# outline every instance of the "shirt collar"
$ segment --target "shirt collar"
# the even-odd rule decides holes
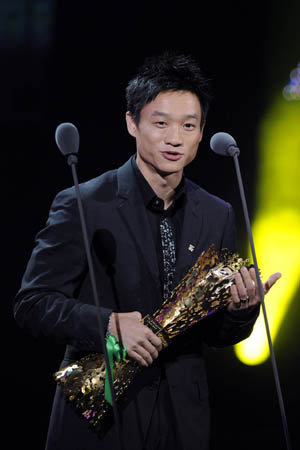
[[[136,162],[136,157],[132,159],[132,163],[135,175],[136,175],[141,192],[144,204],[147,207],[155,205],[160,205],[163,200],[158,197],[139,169]],[[186,188],[185,178],[184,174],[178,186],[175,189],[174,197],[173,198],[174,200],[172,204],[173,205],[180,199],[185,196]],[[157,200],[161,200],[158,203]]]

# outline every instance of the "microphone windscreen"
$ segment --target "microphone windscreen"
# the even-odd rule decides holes
[[[78,153],[79,147],[79,134],[77,128],[71,123],[66,122],[59,125],[56,130],[55,137],[56,143],[62,154],[66,156],[66,155]]]
[[[228,156],[234,156],[235,154],[239,154],[239,150],[237,146],[236,142],[232,136],[227,133],[223,132],[219,132],[212,136],[212,137],[210,141],[210,146],[213,151],[218,154]]]

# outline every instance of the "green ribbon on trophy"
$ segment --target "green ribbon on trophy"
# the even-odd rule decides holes
[[[106,346],[112,381],[112,386],[114,378],[113,372],[114,364],[114,359],[118,361],[126,359],[126,354],[127,354],[125,346],[117,341],[114,335],[108,334],[106,338]],[[112,393],[110,387],[109,381],[108,370],[106,370],[105,375],[105,387],[104,391],[105,395],[105,400],[112,406]]]

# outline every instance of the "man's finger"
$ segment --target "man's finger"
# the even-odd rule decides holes
[[[242,277],[240,273],[239,273],[235,275],[235,285],[237,289],[237,292],[239,299],[244,299],[248,297],[248,294]],[[234,293],[235,295],[235,292]]]
[[[242,267],[241,270],[242,279],[243,279],[245,287],[246,287],[247,296],[251,299],[255,296],[256,284],[253,280],[251,276],[251,274],[246,267]]]
[[[264,292],[267,293],[270,289],[281,277],[282,276],[280,272],[275,272],[277,273],[272,274],[264,284]]]
[[[145,340],[142,345],[143,345],[144,349],[151,355],[152,359],[156,359],[158,356],[158,352],[155,346],[152,345],[150,341]]]
[[[148,336],[148,340],[158,351],[162,350],[162,343],[161,339],[152,332],[151,331],[151,335]]]
[[[133,350],[129,350],[128,352],[127,350],[128,356],[129,356],[137,361],[139,365],[146,367],[149,365],[147,361],[137,352]]]
[[[237,289],[235,285],[232,285],[230,288],[231,291],[232,301],[229,306],[229,309],[240,309],[241,305],[240,299],[238,295]]]

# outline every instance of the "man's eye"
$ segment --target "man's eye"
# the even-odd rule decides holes
[[[192,129],[195,128],[195,125],[191,123],[186,123],[185,122],[184,127],[188,129]]]
[[[161,127],[166,125],[166,122],[162,121],[158,121],[157,123],[156,121],[156,125],[160,126]]]

